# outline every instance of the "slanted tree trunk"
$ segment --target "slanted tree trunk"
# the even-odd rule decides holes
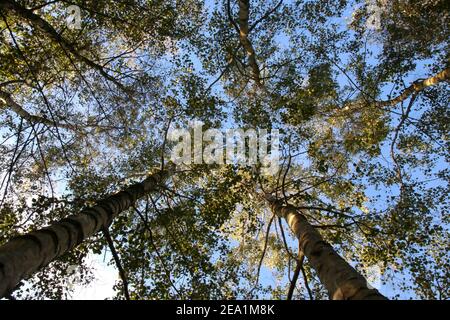
[[[99,202],[94,206],[84,209],[76,215],[70,216],[55,223],[50,226],[12,239],[0,248],[0,298],[9,294],[21,280],[26,278],[36,271],[75,247],[85,240],[103,229],[107,229],[115,217],[132,206],[140,198],[152,192],[156,191],[171,173],[171,169],[152,174],[143,181],[135,184]]]
[[[317,273],[320,280],[327,290],[331,299],[336,300],[365,300],[365,299],[378,300],[387,299],[375,289],[370,289],[365,278],[351,266],[326,242],[325,242],[320,234],[294,206],[284,206],[272,197],[269,196],[265,198],[269,201],[272,210],[276,215],[286,220],[290,228],[299,241],[300,250],[302,250],[308,261]]]
[[[390,106],[394,106],[402,102],[407,99],[411,96],[418,93],[431,86],[434,86],[442,82],[449,82],[450,78],[450,68],[447,68],[432,76],[426,79],[420,79],[415,81],[401,93],[401,94],[394,98],[389,100],[377,102],[377,106],[382,107]]]

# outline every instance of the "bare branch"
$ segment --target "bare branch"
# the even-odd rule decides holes
[[[58,127],[73,130],[75,129],[75,126],[68,124],[58,123],[41,116],[32,115],[16,102],[14,100],[9,93],[0,90],[0,105],[2,104],[5,106],[7,106],[18,115],[24,119],[32,123],[41,123],[51,127]]]
[[[280,0],[276,6],[272,9],[265,13],[263,16],[250,26],[249,31],[250,33],[258,24],[266,19],[272,14],[280,7],[283,2],[283,0]]]
[[[292,300],[293,293],[296,285],[297,280],[303,264],[304,258],[304,256],[302,252],[299,252],[299,258],[297,259],[297,263],[296,268],[294,271],[293,277],[288,291],[287,300]]]
[[[382,107],[389,106],[394,106],[399,103],[405,100],[412,95],[418,93],[431,86],[433,86],[445,81],[449,82],[450,78],[450,68],[446,68],[446,69],[426,79],[420,79],[415,81],[408,87],[398,96],[392,99],[384,101],[378,102],[377,105]]]

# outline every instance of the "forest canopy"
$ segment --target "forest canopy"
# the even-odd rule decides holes
[[[449,130],[450,119],[449,100],[449,1],[440,0],[207,0],[129,0],[107,1],[81,0],[1,0],[0,5],[0,296],[12,299],[69,299],[77,287],[86,287],[98,276],[91,261],[105,259],[118,273],[109,298],[118,299],[450,299]],[[264,139],[236,138],[236,145],[242,146],[244,158],[254,156],[255,161],[206,161],[206,151],[223,160],[229,155],[221,149],[228,129],[267,134]],[[188,161],[178,162],[172,157],[180,142],[173,132],[181,132],[193,138],[183,144]],[[254,148],[264,146],[272,156],[270,172]],[[223,132],[216,140],[208,133]],[[193,128],[201,124],[200,134]]]

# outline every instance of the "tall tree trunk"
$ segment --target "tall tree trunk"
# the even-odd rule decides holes
[[[366,279],[351,266],[326,242],[325,242],[320,234],[294,206],[284,206],[278,201],[270,196],[265,197],[270,203],[272,211],[278,216],[285,219],[292,231],[298,239],[300,248],[318,275],[321,282],[328,291],[331,299],[336,300],[363,300],[367,299],[378,300],[387,299],[375,289],[368,288]]]
[[[103,200],[98,201],[96,205],[85,209],[75,215],[70,216],[55,223],[50,226],[12,239],[0,248],[0,298],[11,292],[18,283],[36,271],[75,247],[85,240],[103,229],[107,229],[116,216],[133,205],[140,198],[158,189],[171,173],[172,167],[168,170],[160,171],[148,177],[143,181],[135,184]]]
[[[248,58],[249,65],[252,71],[252,77],[255,82],[258,86],[262,86],[260,74],[260,69],[257,62],[256,58],[256,54],[253,46],[251,42],[248,37],[249,35],[249,17],[250,5],[249,0],[238,0],[239,8],[239,35],[240,41],[247,54]]]

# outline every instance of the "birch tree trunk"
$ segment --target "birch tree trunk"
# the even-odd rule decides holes
[[[382,295],[375,289],[370,289],[365,278],[350,265],[326,242],[325,242],[320,234],[294,206],[283,206],[280,202],[275,200],[271,197],[266,197],[270,203],[272,211],[278,216],[285,219],[292,231],[298,239],[300,248],[301,249],[311,265],[317,273],[320,280],[327,290],[331,299],[336,300],[383,300],[387,298]]]
[[[99,202],[94,206],[84,209],[80,212],[54,223],[50,226],[12,239],[0,248],[0,298],[9,294],[20,281],[26,278],[36,271],[75,247],[88,238],[105,228],[107,229],[116,216],[133,205],[140,198],[158,189],[171,173],[172,169],[161,171],[147,177],[144,181],[135,184]]]

